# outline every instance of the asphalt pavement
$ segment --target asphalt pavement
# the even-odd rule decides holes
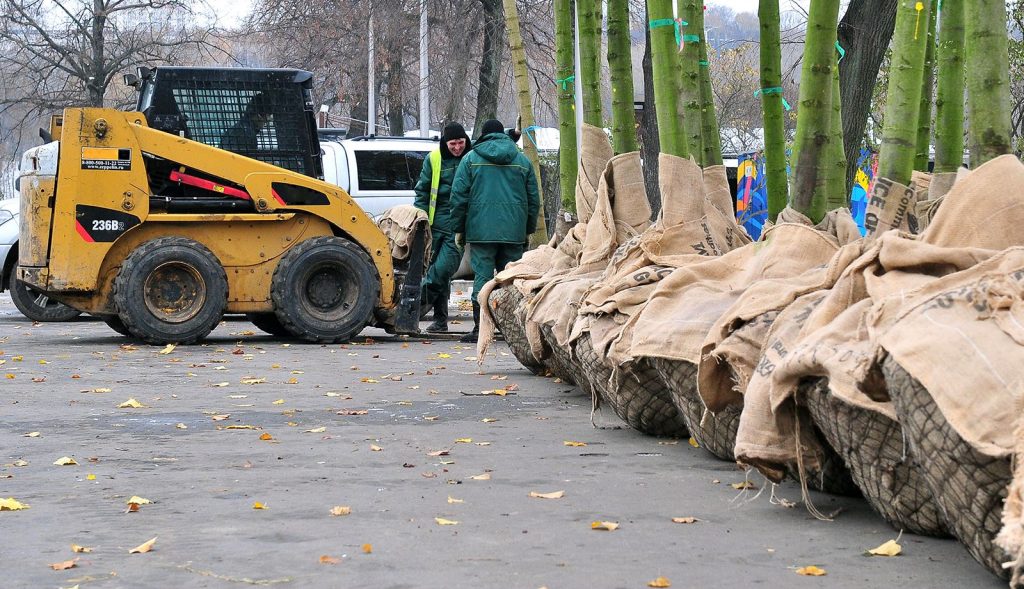
[[[657,439],[623,428],[613,413],[599,412],[591,423],[591,400],[573,386],[527,372],[500,342],[478,369],[474,348],[450,339],[412,339],[367,329],[357,342],[345,345],[311,345],[267,336],[240,318],[227,318],[204,344],[168,350],[128,341],[89,317],[63,324],[34,324],[18,315],[6,293],[0,296],[0,500],[12,498],[29,508],[0,512],[0,588],[212,587],[523,588],[766,587],[1004,587],[955,541],[902,534],[899,557],[868,557],[865,552],[899,536],[860,499],[811,494],[819,511],[836,514],[832,522],[815,520],[803,506],[798,484],[772,486],[682,440]],[[453,330],[468,330],[472,319],[456,305]],[[813,564],[827,575],[802,577],[796,571]],[[128,552],[156,537],[149,552]],[[595,522],[618,524],[615,530],[592,529]],[[73,553],[72,544],[92,551]],[[55,465],[68,457],[77,464]]]

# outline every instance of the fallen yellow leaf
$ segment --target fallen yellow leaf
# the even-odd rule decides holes
[[[424,416],[424,420],[429,421],[435,421],[439,419],[439,416]]]
[[[346,516],[351,514],[351,508],[348,506],[334,506],[330,511],[331,516]]]
[[[272,401],[272,404],[277,405],[281,405],[285,403],[285,400],[283,399],[279,399]]]
[[[96,476],[97,475],[89,473],[91,474],[87,474],[86,479],[92,481],[92,480],[96,480]]]
[[[5,376],[8,379],[15,379],[16,377],[16,375],[12,373],[6,373]]]
[[[446,456],[450,454],[450,450],[444,449],[446,450],[440,450],[428,452],[427,455],[433,457]]]
[[[12,361],[17,362],[19,362],[23,361],[23,356],[21,355],[17,355],[12,357]]]
[[[143,505],[153,503],[148,499],[137,496],[133,496],[127,500],[126,503],[131,504]]]
[[[60,466],[73,465],[78,465],[77,461],[70,457],[66,456],[60,458],[52,464]]]
[[[682,524],[691,524],[700,521],[696,518],[692,517],[673,517],[671,522]]]
[[[804,567],[798,568],[795,572],[800,575],[807,576],[824,576],[828,573],[825,570],[813,565]]]
[[[80,559],[76,558],[71,560],[55,563],[49,565],[51,569],[56,570],[64,570],[76,567],[76,563]]]
[[[371,451],[378,452],[382,451],[382,448],[379,446],[373,444],[372,443],[370,447]]]
[[[325,426],[320,426],[322,427],[312,428],[314,429],[305,430],[304,433],[323,433],[327,430]]]
[[[0,498],[0,511],[11,511],[27,509],[31,506],[22,503],[18,501],[12,497],[6,499]]]
[[[587,446],[587,443],[583,442],[575,441],[563,441],[563,445],[565,446],[572,447],[582,447]]]
[[[494,418],[485,418],[481,420],[484,423],[491,423],[499,421],[498,419]]]
[[[869,555],[892,557],[899,555],[901,552],[901,545],[896,542],[896,540],[890,540],[875,548],[868,551]]]
[[[259,436],[260,441],[261,440],[266,441],[273,440],[273,436],[268,433],[264,433]]]
[[[158,354],[162,355],[166,355],[172,353],[176,347],[176,344],[167,344],[166,347],[159,351]]]
[[[374,384],[379,383],[379,381],[375,379],[367,377],[364,377],[359,380],[364,383]]]
[[[112,392],[112,389],[108,388],[95,388],[90,391],[90,392],[95,393],[108,393]]]
[[[437,356],[440,359],[446,359],[451,358],[451,355],[446,353],[438,353]]]
[[[447,502],[450,504],[461,504],[465,501],[461,499],[457,499],[450,496],[448,496]]]
[[[186,429],[189,427],[185,424],[183,423],[179,423],[174,426],[178,429]]]
[[[671,587],[670,581],[664,577],[660,576],[655,579],[647,583],[647,587],[658,588],[666,588]]]
[[[138,553],[146,553],[152,550],[158,537],[155,537],[134,548],[129,551],[129,554]]]
[[[559,491],[551,492],[547,493],[531,492],[529,493],[529,497],[533,498],[552,499],[559,499],[563,497],[565,493],[564,489]]]
[[[34,432],[30,432],[23,435],[23,437],[28,437],[33,438],[40,437],[40,432],[36,431]]]
[[[435,518],[436,523],[443,526],[458,525],[459,522],[454,520],[450,520],[438,517]]]
[[[71,544],[71,550],[75,553],[92,553],[92,548],[82,546],[74,544]]]
[[[340,563],[340,559],[327,555],[321,555],[318,561],[322,564],[327,564],[334,565]]]
[[[212,415],[211,418],[214,421],[222,421],[227,419],[230,418],[230,414],[215,414],[217,415]]]
[[[266,378],[243,378],[239,383],[244,384],[252,385],[264,383],[266,382]]]
[[[286,384],[297,384],[298,382],[298,380],[296,378],[292,377],[293,378],[289,378],[286,382]]]
[[[692,437],[688,438],[688,442],[691,446],[695,448],[699,448],[699,445],[697,441]]]
[[[752,482],[748,481],[742,481],[744,482],[734,483],[730,484],[731,487],[737,490],[755,490],[758,488]]]
[[[472,438],[459,438],[454,441],[457,443],[472,443]]]
[[[594,521],[591,525],[592,529],[597,530],[601,530],[612,531],[618,528],[619,524],[615,522],[601,521]]]
[[[263,504],[262,503],[257,501],[253,503],[252,509],[257,510],[264,510],[268,508]]]
[[[228,430],[253,430],[258,429],[257,426],[251,425],[229,425],[222,428]]]
[[[482,473],[484,474],[477,475],[470,477],[471,479],[476,480],[490,480],[491,478],[491,474],[489,473]]]
[[[141,408],[146,407],[134,398],[129,398],[128,400],[118,405],[117,408]]]
[[[361,548],[364,553],[369,554],[373,552],[373,549],[371,544],[363,544]]]

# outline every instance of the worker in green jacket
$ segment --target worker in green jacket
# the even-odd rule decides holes
[[[474,275],[474,288],[472,296],[474,329],[460,341],[468,343],[477,341],[479,328],[479,308],[478,296],[483,286],[510,262],[521,258],[530,234],[536,230],[540,203],[537,179],[531,164],[505,132],[501,122],[493,119],[485,122],[481,134],[472,152],[464,157],[455,175],[450,200],[453,230],[464,235],[465,242],[471,245],[470,260]]]
[[[457,270],[462,258],[461,248],[456,243],[452,224],[449,200],[453,180],[457,169],[463,157],[471,148],[471,140],[460,123],[450,123],[444,127],[439,143],[439,149],[432,152],[424,162],[419,179],[414,189],[416,194],[414,206],[426,212],[430,221],[432,237],[432,260],[423,281],[423,290],[422,304],[425,311],[433,307],[433,322],[425,330],[432,333],[448,332],[447,321],[451,279]]]

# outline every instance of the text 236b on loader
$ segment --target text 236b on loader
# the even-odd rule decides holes
[[[195,342],[207,336],[225,313],[245,313],[263,331],[321,342],[344,341],[371,323],[399,333],[414,333],[418,328],[419,294],[425,235],[417,230],[407,266],[392,260],[387,238],[344,190],[324,182],[313,109],[311,73],[297,70],[160,67],[125,76],[125,82],[140,90],[136,112],[94,108],[67,108],[56,140],[25,152],[20,186],[22,213],[18,278],[74,308],[102,317],[114,330],[154,344]]]

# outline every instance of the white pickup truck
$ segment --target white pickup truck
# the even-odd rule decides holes
[[[423,162],[438,145],[438,139],[368,137],[360,138],[320,141],[325,181],[339,186],[348,192],[371,217],[376,218],[390,207],[402,204],[412,204],[415,198],[414,188],[422,170]]]

